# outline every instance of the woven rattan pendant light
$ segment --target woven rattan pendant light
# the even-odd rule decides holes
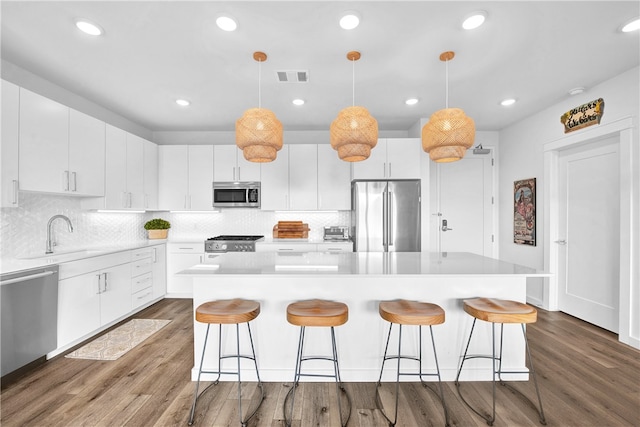
[[[358,51],[352,51],[347,54],[347,59],[352,60],[353,73],[352,106],[344,109],[339,112],[337,117],[332,123],[330,127],[330,141],[331,145],[338,153],[339,158],[345,161],[354,162],[365,160],[370,156],[371,149],[376,146],[378,138],[378,124],[375,118],[371,116],[366,108],[355,105],[355,61],[359,60],[361,55]]]
[[[243,151],[243,155],[246,160],[259,163],[270,162],[276,159],[277,152],[282,148],[283,142],[283,129],[282,125],[273,112],[267,109],[261,108],[261,63],[267,59],[267,55],[262,52],[254,52],[253,58],[260,63],[259,70],[258,108],[253,108],[246,110],[241,118],[236,121],[236,145]]]
[[[463,158],[467,149],[473,146],[475,135],[475,125],[473,119],[466,116],[463,110],[458,108],[448,108],[448,61],[454,58],[454,52],[449,51],[440,54],[440,60],[445,62],[446,66],[446,108],[435,112],[424,126],[422,130],[422,145],[425,152],[429,153],[431,160],[441,163],[457,161]]]

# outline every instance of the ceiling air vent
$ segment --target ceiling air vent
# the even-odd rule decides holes
[[[304,83],[308,82],[309,78],[309,74],[307,70],[283,70],[279,71],[276,71],[277,78],[279,82],[286,83]]]

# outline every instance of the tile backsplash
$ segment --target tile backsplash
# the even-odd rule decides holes
[[[300,220],[310,225],[309,239],[322,239],[324,226],[350,224],[350,211],[326,212],[284,212],[264,211],[257,209],[224,209],[217,213],[181,213],[159,212],[135,213],[104,213],[81,210],[81,198],[29,193],[20,193],[20,206],[16,208],[2,208],[0,212],[0,257],[24,257],[44,254],[45,250],[47,221],[54,215],[59,214],[67,216],[73,224],[74,232],[70,233],[65,222],[57,219],[53,224],[53,239],[56,243],[54,252],[62,252],[84,249],[89,247],[122,245],[143,241],[147,239],[144,223],[151,218],[164,218],[171,222],[169,241],[198,241],[221,234],[253,234],[271,237],[273,227],[279,220]]]

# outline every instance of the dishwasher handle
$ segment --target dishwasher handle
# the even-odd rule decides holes
[[[55,274],[55,272],[50,270],[25,276],[22,276],[14,278],[1,281],[0,280],[0,285],[7,285],[15,283],[17,283],[34,279],[49,276]]]

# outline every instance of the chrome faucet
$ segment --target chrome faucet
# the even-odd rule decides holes
[[[52,240],[52,223],[57,219],[61,219],[65,220],[68,226],[69,232],[73,232],[73,228],[72,224],[70,220],[67,216],[57,214],[51,217],[48,222],[47,227],[47,232],[46,249],[45,254],[53,254],[53,246],[56,244]]]

